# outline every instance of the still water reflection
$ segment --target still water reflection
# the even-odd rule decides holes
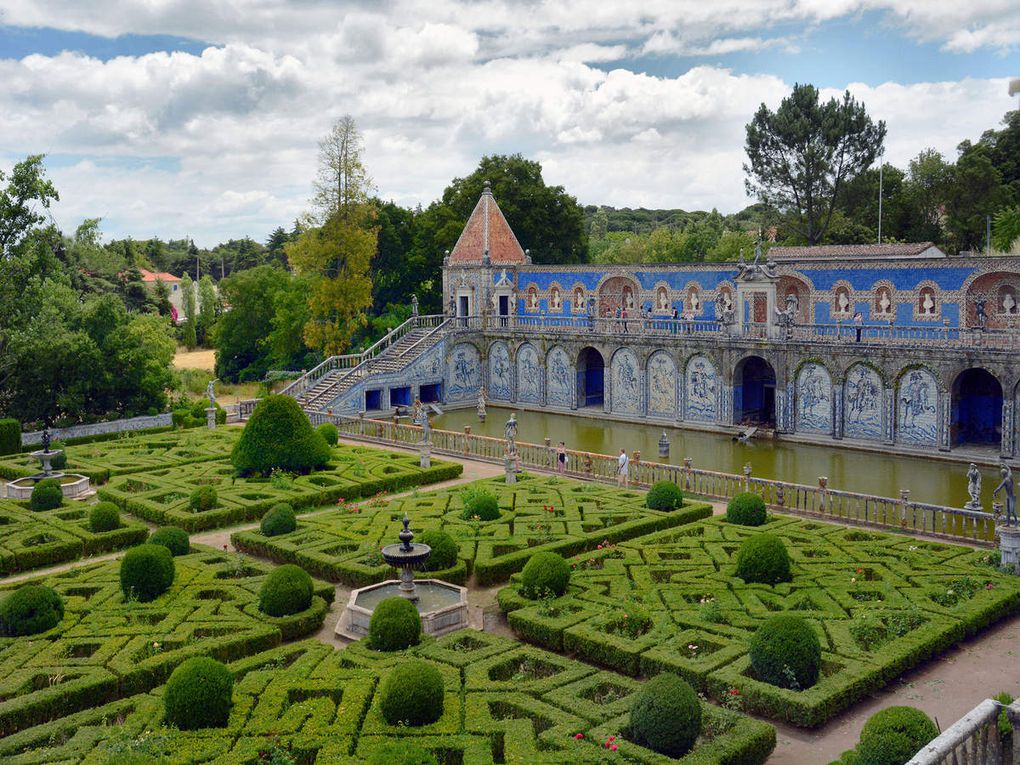
[[[739,474],[744,464],[750,462],[755,476],[782,479],[815,486],[819,476],[828,476],[830,488],[897,497],[900,489],[909,489],[913,500],[960,507],[967,501],[966,465],[792,442],[756,440],[746,445],[734,442],[730,436],[666,427],[671,446],[668,462],[680,465],[684,457],[691,457],[695,467]],[[518,412],[520,441],[538,443],[548,436],[555,444],[563,440],[568,448],[616,455],[621,447],[630,453],[639,449],[643,458],[658,461],[658,443],[663,427],[540,412]],[[480,423],[474,409],[453,410],[435,418],[433,426],[440,429],[461,431],[464,425],[471,425],[474,434],[502,437],[504,424],[512,410],[490,407],[486,423]],[[991,511],[991,492],[999,482],[995,469],[983,468],[984,509]]]

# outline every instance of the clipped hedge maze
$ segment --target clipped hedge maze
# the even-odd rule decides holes
[[[334,596],[333,586],[317,581],[312,605],[304,612],[276,619],[258,611],[258,591],[271,566],[252,563],[241,556],[205,550],[175,558],[176,579],[168,592],[147,604],[126,600],[121,590],[118,561],[98,563],[36,580],[55,589],[65,601],[65,618],[52,630],[27,638],[0,638],[0,738],[64,715],[149,690],[163,683],[177,665],[194,655],[207,655],[226,662],[278,645],[283,640],[304,636],[318,629]]]
[[[0,760],[18,765],[79,761],[104,763],[113,751],[133,750],[167,758],[170,763],[202,761],[253,763],[271,760],[274,753],[284,753],[298,763],[363,764],[380,745],[407,736],[435,754],[440,762],[464,765],[602,763],[608,758],[605,742],[613,735],[619,749],[608,759],[651,765],[682,763],[689,765],[762,764],[776,745],[772,726],[705,703],[702,733],[692,752],[679,761],[657,754],[627,741],[628,710],[638,682],[486,633],[462,631],[399,654],[377,654],[358,643],[340,652],[311,640],[284,646],[232,662],[230,668],[235,675],[234,704],[227,728],[182,732],[162,727],[161,689],[139,694],[16,733],[0,741]],[[444,714],[436,723],[416,728],[389,726],[380,713],[377,689],[388,672],[410,654],[436,665],[445,680]]]
[[[567,556],[595,548],[604,541],[614,542],[685,524],[712,514],[710,504],[687,501],[683,508],[670,512],[648,510],[644,505],[645,494],[554,477],[541,477],[525,474],[514,484],[507,485],[501,477],[471,484],[484,486],[498,496],[501,517],[489,522],[463,520],[462,487],[388,500],[346,505],[332,512],[300,518],[295,532],[268,538],[256,530],[233,533],[232,541],[237,549],[281,562],[297,563],[314,575],[357,588],[392,577],[392,570],[384,564],[378,552],[383,545],[394,543],[405,511],[412,520],[412,529],[417,535],[427,529],[442,528],[459,543],[461,560],[455,568],[430,575],[460,584],[473,572],[481,587],[504,580],[521,569],[536,550],[551,550]]]
[[[285,479],[236,478],[230,461],[209,461],[112,477],[98,492],[101,498],[115,502],[125,511],[162,525],[174,525],[192,532],[259,519],[273,505],[286,501],[296,509],[332,504],[341,498],[362,497],[455,478],[463,471],[463,465],[435,460],[429,469],[419,468],[418,457],[363,447],[338,446],[333,448],[333,458],[328,469]],[[197,513],[189,507],[191,492],[203,485],[214,486],[218,499],[216,507]]]
[[[524,640],[635,676],[673,670],[718,700],[737,688],[749,711],[803,726],[816,726],[904,672],[1020,608],[1020,581],[986,564],[987,552],[812,521],[775,517],[758,530],[734,525],[717,518],[629,541],[573,559],[574,572],[566,596],[542,604],[522,598],[513,584],[498,595],[513,631]],[[778,612],[792,612],[810,621],[824,647],[821,677],[815,686],[802,691],[780,689],[756,679],[747,656],[748,639],[763,619]],[[742,540],[761,529],[780,536],[793,559],[793,582],[777,585],[747,584],[734,576],[734,558]],[[632,630],[636,613],[650,617],[650,630]]]
[[[148,529],[144,524],[121,517],[121,528],[99,533],[90,532],[88,517],[91,506],[76,502],[50,511],[35,512],[28,509],[27,503],[0,500],[0,575],[6,575],[104,553],[140,543],[148,536]]]
[[[240,435],[241,429],[223,427],[213,430],[199,429],[151,434],[136,434],[99,442],[65,447],[67,465],[63,470],[87,475],[96,483],[105,483],[113,476],[163,469],[173,466],[228,458],[231,450]],[[36,474],[40,469],[38,460],[25,453],[10,455],[0,458],[0,476],[9,479]]]

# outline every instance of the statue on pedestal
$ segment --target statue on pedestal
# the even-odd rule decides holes
[[[1008,465],[1004,464],[1000,467],[1000,474],[1002,479],[999,485],[993,492],[993,496],[997,496],[1001,490],[1004,494],[1005,524],[1007,527],[1015,525],[1020,526],[1016,512],[1016,501],[1014,483],[1011,470]]]
[[[416,402],[418,406],[412,423],[422,428],[422,444],[430,444],[431,440],[431,425],[429,419],[428,411],[427,407],[419,402]]]
[[[206,395],[209,401],[209,408],[216,408],[216,399],[214,391],[214,383],[218,380],[215,378],[209,381],[206,388]]]
[[[486,391],[484,387],[481,387],[479,393],[477,403],[477,412],[480,422],[485,422],[486,416]]]
[[[411,298],[411,302],[412,316],[417,317],[419,314],[419,302],[416,294],[412,294]]]
[[[975,463],[970,463],[967,474],[968,484],[968,493],[970,497],[970,501],[965,505],[965,509],[982,511],[981,498],[981,474]]]
[[[510,417],[505,425],[505,436],[507,443],[507,455],[514,455],[517,453],[516,444],[516,438],[518,429],[518,425],[515,413],[511,413]]]

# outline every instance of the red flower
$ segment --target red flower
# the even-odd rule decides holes
[[[582,740],[584,737],[583,733],[579,733],[581,732],[575,734],[574,738],[577,740]]]
[[[618,749],[618,747],[615,743],[611,745],[610,750],[613,751],[617,751]]]
[[[611,735],[608,737],[608,741],[611,742],[615,740],[615,736]]]
[[[861,574],[863,571],[864,570],[860,567],[858,567],[857,566],[856,571],[857,574]]]
[[[226,551],[228,550],[228,545],[226,544],[223,545],[223,550]]]
[[[735,696],[739,695],[739,691],[737,688],[734,688],[730,689],[729,693],[731,696]]]

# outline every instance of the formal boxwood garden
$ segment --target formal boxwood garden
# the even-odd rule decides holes
[[[645,493],[580,482],[570,479],[523,474],[510,486],[501,478],[490,479],[469,485],[390,500],[378,499],[360,503],[346,502],[333,511],[300,518],[293,533],[268,536],[258,530],[236,532],[230,537],[236,548],[248,553],[302,566],[315,576],[357,588],[393,577],[393,570],[383,562],[378,550],[384,545],[395,542],[400,528],[399,520],[406,511],[416,535],[438,528],[450,535],[459,547],[459,560],[451,569],[430,571],[430,576],[460,584],[473,573],[479,586],[501,582],[524,567],[535,552],[545,551],[568,555],[597,548],[599,544],[629,539],[662,529],[678,527],[712,514],[709,504],[687,500],[679,510],[657,511],[645,508]],[[494,495],[500,513],[491,521],[464,517],[465,503],[471,503],[481,493]]]
[[[606,762],[611,753],[614,760],[649,765],[762,764],[775,746],[775,731],[770,725],[703,702],[701,725],[691,753],[678,761],[635,744],[629,729],[630,709],[642,685],[631,679],[487,633],[463,631],[396,653],[379,653],[359,643],[340,651],[314,641],[297,642],[238,658],[227,664],[234,681],[231,707],[224,727],[183,730],[166,726],[164,687],[145,689],[45,723],[36,724],[0,739],[0,760],[25,765],[77,761],[105,763],[115,754],[140,753],[173,764],[198,761],[245,763],[276,761],[354,765],[375,761],[376,753],[405,750],[409,740],[441,762],[484,765],[503,762],[533,765]],[[386,721],[389,679],[417,660],[442,687],[442,712],[435,721],[428,714],[411,725]],[[434,693],[431,686],[414,692]]]
[[[275,618],[259,609],[259,594],[273,566],[256,563],[238,555],[198,547],[194,552],[172,558],[175,574],[170,589],[146,603],[123,594],[120,560],[93,563],[26,583],[6,583],[0,586],[0,603],[25,586],[42,585],[53,589],[61,599],[62,611],[55,626],[28,637],[0,637],[0,740],[13,733],[74,712],[147,691],[165,682],[175,667],[193,656],[206,656],[228,662],[312,633],[321,626],[335,589],[322,581],[314,582],[311,604],[302,611]]]
[[[761,527],[745,527],[719,517],[616,543],[573,557],[569,589],[564,597],[531,599],[519,574],[498,595],[514,633],[526,641],[634,676],[651,676],[664,671],[674,672],[711,697],[722,701],[736,691],[748,711],[801,726],[814,727],[901,674],[1005,616],[1020,611],[1020,581],[986,564],[986,551],[813,521],[774,516]],[[781,613],[800,617],[812,628],[822,648],[818,679],[796,667],[778,667],[778,685],[757,676],[748,653],[752,636],[766,620]],[[766,533],[781,540],[792,562],[791,581],[777,584],[749,584],[737,576],[737,556],[745,541]]]
[[[149,533],[145,525],[129,518],[121,518],[118,527],[105,531],[93,531],[90,522],[91,507],[82,503],[70,503],[50,511],[31,511],[27,502],[0,499],[0,575],[7,575],[62,563],[84,557],[98,555],[143,542]]]
[[[370,448],[341,446],[331,449],[331,461],[324,470],[297,476],[280,474],[269,477],[236,477],[233,465],[225,459],[176,466],[170,468],[116,476],[98,490],[100,498],[116,503],[124,511],[162,525],[172,525],[193,532],[260,519],[273,506],[284,502],[297,509],[336,504],[337,500],[372,496],[381,492],[390,492],[458,477],[463,469],[462,465],[435,460],[429,469],[421,469],[417,457]],[[192,496],[209,486],[216,491],[215,502],[210,506],[192,503]]]

